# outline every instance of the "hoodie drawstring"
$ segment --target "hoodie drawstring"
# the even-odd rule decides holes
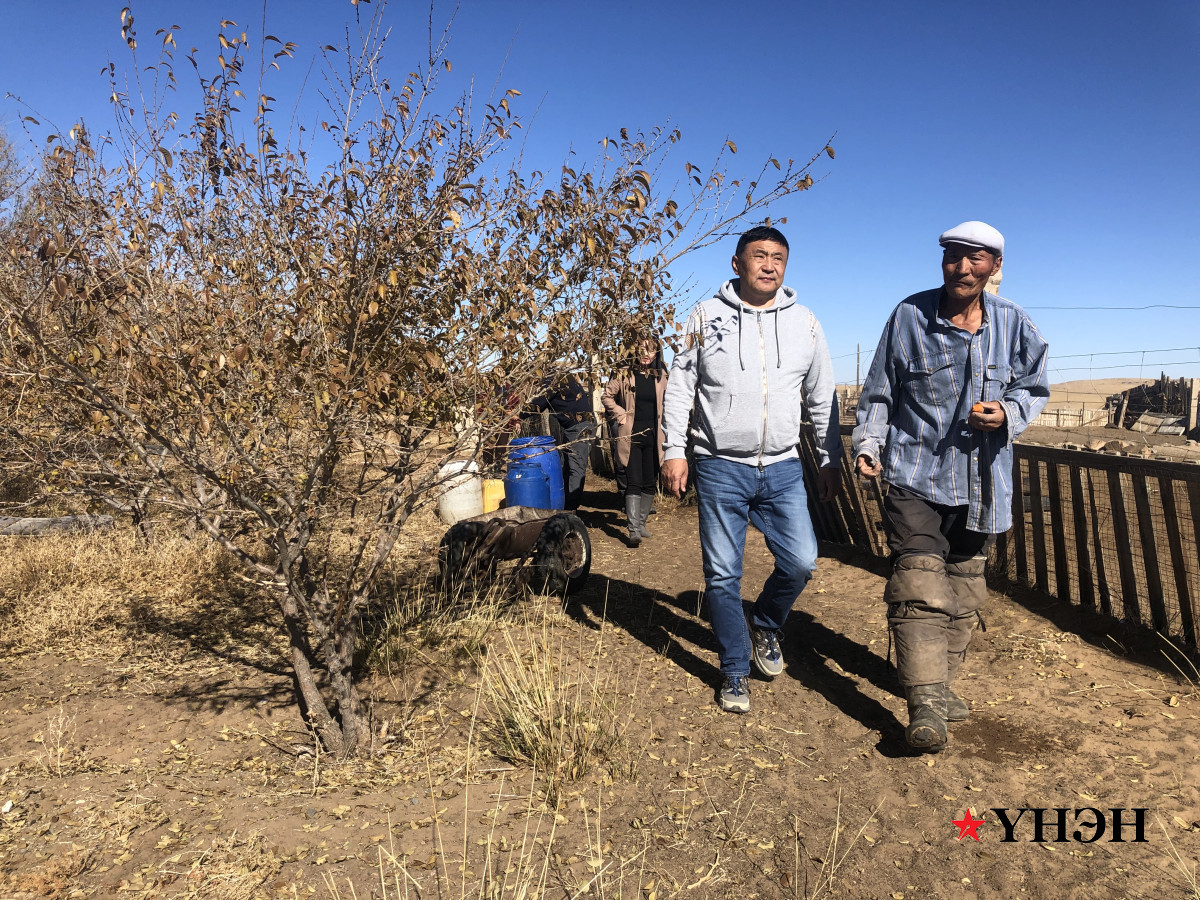
[[[778,316],[777,314],[772,317],[774,323],[775,339],[777,355],[777,369],[781,368],[781,359],[780,344],[778,324]]]
[[[773,323],[776,349],[776,368],[781,369],[781,349],[778,322],[778,316],[776,310],[771,310],[771,319]],[[740,309],[737,317],[738,327],[738,340],[739,364],[742,371],[745,371],[745,367],[742,346],[742,329],[743,313]]]
[[[741,310],[739,310],[737,318],[738,324],[738,339],[739,363],[742,371],[745,371],[745,366],[742,354],[742,324],[743,314]]]

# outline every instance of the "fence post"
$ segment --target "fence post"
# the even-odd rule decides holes
[[[1087,525],[1086,506],[1082,488],[1081,467],[1071,465],[1070,470],[1071,496],[1073,517],[1073,543],[1076,554],[1080,599],[1081,605],[1095,610],[1095,597],[1094,574],[1091,570],[1090,556],[1088,547],[1089,537]]]
[[[1111,589],[1108,584],[1104,555],[1104,549],[1101,537],[1098,505],[1091,470],[1088,474],[1088,487],[1092,527],[1093,547],[1095,551],[1096,572],[1098,583],[1099,602],[1102,612],[1109,616],[1113,616],[1111,601]],[[1113,473],[1105,472],[1106,480]]]
[[[1158,478],[1161,504],[1163,508],[1172,570],[1173,571],[1182,628],[1186,644],[1194,650],[1197,646],[1196,626],[1185,557],[1179,527],[1171,527],[1172,522],[1179,523],[1177,506],[1175,501],[1173,480],[1161,474]],[[1200,539],[1200,527],[1194,535]]]
[[[1059,598],[1063,600],[1071,600],[1070,577],[1065,538],[1065,524],[1062,512],[1060,480],[1057,461],[1049,460],[1047,469],[1054,562],[1057,589]]]
[[[1119,472],[1109,471],[1108,477],[1111,513],[1113,521],[1120,583],[1120,593],[1126,618],[1137,624],[1142,624],[1141,610],[1136,595],[1137,586],[1134,574],[1130,537],[1124,501],[1122,480]]]
[[[1029,467],[1029,478],[1033,547],[1035,571],[1035,584],[1038,590],[1049,593],[1046,559],[1046,538],[1041,485],[1040,462],[1036,456],[1028,459]]]
[[[1157,630],[1166,632],[1168,628],[1163,592],[1160,574],[1154,524],[1151,516],[1146,475],[1135,472],[1132,476],[1132,484],[1137,514],[1142,556],[1147,589],[1147,598],[1150,609],[1152,626]]]
[[[1026,548],[1026,537],[1023,482],[1021,471],[1022,464],[1029,465],[1022,448],[1018,448],[1018,452],[1014,453],[1014,488],[1012,506],[1012,541],[1015,551],[1016,577],[1019,582],[1029,584],[1029,578]]]

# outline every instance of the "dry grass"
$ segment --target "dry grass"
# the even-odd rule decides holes
[[[622,672],[616,659],[609,659],[604,650],[604,632],[577,627],[561,627],[545,606],[517,626],[503,629],[495,639],[483,669],[485,737],[500,756],[514,762],[530,764],[545,779],[548,796],[553,797],[563,784],[579,779],[597,765],[617,763],[623,752],[623,737],[636,704],[637,672]]]
[[[644,896],[644,849],[622,858],[604,838],[600,796],[592,810],[581,800],[588,845],[577,871],[561,861],[571,853],[556,842],[565,786],[602,766],[617,767],[625,754],[624,733],[636,691],[636,677],[627,681],[605,651],[604,632],[582,628],[565,617],[552,597],[515,609],[500,589],[447,608],[436,595],[422,590],[397,601],[387,639],[376,650],[375,663],[393,670],[417,663],[426,667],[467,652],[480,661],[463,774],[465,809],[472,785],[471,770],[496,754],[534,769],[520,814],[506,816],[502,802],[506,782],[501,778],[495,805],[480,831],[472,817],[465,815],[460,834],[444,836],[435,815],[437,863],[411,860],[397,850],[391,827],[387,849],[379,847],[374,877],[368,882],[323,875],[326,890],[333,900],[355,900],[371,896],[386,900],[426,896],[486,900],[531,900],[564,891],[563,897],[592,896],[614,900]],[[512,821],[522,822],[518,835],[512,835]],[[506,817],[510,826],[502,833],[499,825]]]
[[[34,736],[33,741],[40,746],[30,754],[32,763],[43,776],[59,778],[85,770],[89,763],[86,751],[78,743],[76,717],[67,715],[61,703],[55,711],[48,715],[46,726]]]
[[[840,790],[838,796],[836,819],[824,852],[821,857],[811,857],[797,833],[795,852],[795,873],[793,885],[797,897],[805,897],[809,900],[813,900],[832,895],[839,872],[857,843],[882,806],[882,800],[871,812],[845,848],[841,849],[841,836],[845,828],[842,823],[842,800]],[[820,867],[814,878],[809,884],[810,889],[801,894],[800,889],[801,849],[814,862],[819,862]]]
[[[1180,852],[1165,824],[1159,818],[1158,823],[1168,843],[1168,856],[1186,887],[1188,900],[1200,900],[1200,878],[1197,873],[1197,862],[1194,858],[1189,862]]]
[[[228,836],[212,840],[209,847],[175,854],[159,867],[159,883],[171,885],[172,896],[179,898],[196,898],[200,900],[249,900],[262,895],[261,888],[281,869],[281,862],[265,845],[260,835],[252,834],[242,838],[235,832]]]
[[[90,534],[0,538],[0,637],[9,653],[69,648],[79,655],[115,656],[121,651],[121,635],[135,628],[147,603],[179,607],[227,578],[223,556],[207,539],[191,540],[177,536],[162,537],[148,547],[133,528],[122,528]]]
[[[356,900],[370,896],[379,900],[405,900],[428,895],[452,900],[537,900],[548,895],[573,899],[588,895],[607,900],[653,896],[653,881],[645,888],[645,849],[624,857],[612,853],[612,844],[604,839],[599,816],[587,822],[587,845],[584,874],[577,875],[562,866],[557,833],[558,811],[542,803],[532,787],[525,800],[524,824],[516,840],[497,833],[498,814],[484,835],[475,836],[465,824],[461,836],[463,857],[456,873],[447,864],[443,845],[439,854],[441,861],[429,875],[427,865],[415,864],[398,851],[392,839],[387,848],[378,848],[374,875],[368,883],[345,878],[341,884],[334,875],[323,874],[324,884],[332,900]],[[474,861],[468,861],[467,850],[473,847]],[[602,806],[601,798],[597,798],[597,809]]]
[[[461,854],[437,840],[439,866],[413,861],[384,841],[371,884],[325,880],[331,896],[531,898],[566,889],[566,896],[635,897],[641,890],[645,849],[617,855],[605,837],[598,797],[593,808],[579,801],[586,821],[586,849],[559,847],[558,831],[566,798],[562,787],[596,772],[611,775],[627,763],[623,736],[632,716],[638,671],[627,671],[605,645],[609,625],[594,631],[565,616],[556,598],[518,598],[503,584],[449,603],[427,574],[433,558],[417,537],[397,565],[405,568],[385,612],[369,624],[363,651],[368,673],[401,686],[417,672],[440,679],[449,689],[423,695],[372,735],[373,754],[341,764],[300,752],[287,719],[230,734],[236,739],[285,750],[257,761],[265,783],[319,798],[344,789],[366,790],[413,784],[414,768],[430,769],[430,796],[457,782],[470,792],[471,771],[500,755],[529,764],[520,777],[527,788],[524,810],[513,815],[498,800],[491,820],[464,819]],[[8,540],[9,552],[0,554],[0,630],[10,652],[52,651],[75,659],[106,659],[106,671],[122,677],[122,688],[150,695],[179,678],[193,680],[236,648],[239,659],[278,651],[279,634],[270,626],[270,612],[210,542],[171,536],[164,528],[150,547],[130,528],[106,532]],[[154,865],[141,865],[122,890],[225,900],[258,897],[286,863],[256,835],[239,832],[205,843],[162,835]],[[27,888],[52,894],[84,871],[126,865],[133,835],[154,834],[178,814],[131,782],[126,796],[97,797],[98,806],[80,806],[69,824],[80,853],[40,864],[36,881],[4,882],[0,892]],[[93,776],[111,764],[90,758],[71,710],[59,705],[41,711],[36,736],[4,779],[71,785],[73,776]],[[13,794],[12,827],[28,825],[28,792]],[[470,728],[466,746],[446,742],[447,720]],[[174,766],[195,762],[173,741]],[[460,718],[462,701],[473,695],[473,716]]]
[[[370,670],[395,678],[413,665],[440,667],[472,661],[483,656],[493,628],[512,612],[514,596],[503,580],[478,593],[466,593],[456,598],[448,598],[437,587],[432,572],[410,578],[407,584],[385,603],[382,610],[367,627],[364,643],[367,665]]]
[[[1186,685],[1185,695],[1193,699],[1200,699],[1200,670],[1191,657],[1174,643],[1163,635],[1159,634],[1160,640],[1166,645],[1166,649],[1159,648],[1162,655],[1178,674],[1180,686]]]
[[[1009,658],[1016,660],[1030,661],[1037,665],[1050,665],[1067,659],[1066,647],[1081,643],[1079,636],[1072,633],[1049,629],[1044,629],[1040,636],[1016,632],[1005,635],[1003,650]]]

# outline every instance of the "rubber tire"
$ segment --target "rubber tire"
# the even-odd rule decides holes
[[[592,558],[591,544],[586,525],[575,515],[566,512],[556,514],[547,520],[537,539],[531,561],[532,573],[530,585],[533,589],[544,593],[569,596],[581,588],[589,577]],[[581,558],[568,563],[564,558],[564,553],[577,553]]]

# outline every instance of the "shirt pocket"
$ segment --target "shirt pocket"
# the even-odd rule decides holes
[[[1012,379],[1013,371],[1011,365],[1007,361],[987,366],[984,373],[982,401],[997,401],[1003,399],[1004,392]]]
[[[905,384],[908,392],[918,404],[937,405],[952,397],[956,397],[958,392],[953,371],[953,358],[947,353],[932,353],[923,358],[913,359],[907,364],[905,374]]]

